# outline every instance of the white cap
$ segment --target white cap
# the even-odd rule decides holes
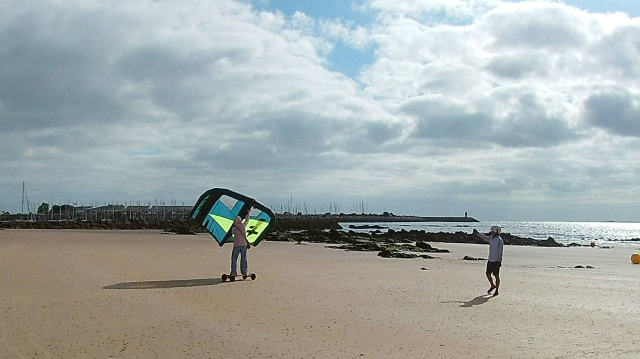
[[[501,230],[502,229],[498,226],[492,226],[490,230],[493,232],[497,233],[495,234],[500,234]]]

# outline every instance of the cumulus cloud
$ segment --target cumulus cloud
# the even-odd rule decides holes
[[[622,136],[631,136],[640,137],[640,95],[635,95],[623,89],[615,89],[600,93],[596,93],[588,97],[584,103],[586,120],[592,125]]]
[[[560,53],[584,46],[587,39],[586,27],[588,20],[586,14],[577,9],[558,4],[527,2],[523,3],[506,4],[487,13],[478,25],[487,34],[489,41],[489,47],[494,49],[511,51],[521,49],[529,50],[535,53],[542,51],[549,50]]]
[[[321,22],[318,24],[321,33],[331,39],[337,39],[350,46],[356,49],[361,50],[371,45],[371,39],[369,31],[363,27],[355,24],[351,21],[347,22],[339,19],[334,20],[329,20]]]
[[[552,146],[584,135],[582,101],[590,97],[603,80],[613,83],[629,83],[628,75],[634,73],[637,64],[624,60],[629,56],[621,56],[619,61],[609,61],[602,50],[605,44],[634,53],[631,33],[638,34],[637,21],[618,15],[594,15],[560,4],[540,2],[523,2],[497,6],[481,14],[473,24],[456,26],[444,25],[426,26],[417,21],[405,18],[388,20],[391,24],[375,36],[381,46],[379,53],[386,55],[372,65],[363,75],[369,93],[377,97],[388,97],[402,111],[417,119],[416,136],[467,137],[473,133],[505,146]],[[410,2],[417,6],[424,3]],[[613,36],[619,41],[610,41]]]

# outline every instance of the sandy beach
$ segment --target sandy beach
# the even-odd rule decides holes
[[[633,266],[628,258],[639,248],[548,248],[505,246],[500,296],[488,297],[483,261],[462,261],[465,255],[487,258],[487,245],[433,243],[434,247],[450,249],[451,253],[437,254],[437,259],[384,259],[371,252],[350,252],[326,248],[322,245],[264,242],[249,251],[250,270],[258,274],[257,281],[221,282],[220,275],[229,270],[230,245],[220,248],[208,235],[184,236],[143,231],[0,230],[0,358],[428,358],[637,358],[639,350],[634,344],[640,336],[639,265]],[[574,265],[591,266],[595,269],[576,269]]]

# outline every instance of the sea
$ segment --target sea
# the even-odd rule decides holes
[[[491,226],[496,225],[502,227],[502,232],[521,237],[543,240],[551,237],[560,243],[566,244],[575,243],[587,245],[593,242],[599,245],[619,245],[640,246],[640,223],[604,222],[547,222],[525,221],[489,221],[472,223],[466,222],[381,222],[359,223],[340,223],[345,230],[351,230],[348,226],[353,225],[361,226],[365,225],[386,227],[383,232],[392,229],[397,231],[402,230],[422,230],[432,233],[444,232],[449,233],[461,232],[470,233],[475,229],[482,233],[488,233]],[[375,229],[352,229],[357,232],[368,232],[375,231]],[[639,241],[629,241],[635,239]]]

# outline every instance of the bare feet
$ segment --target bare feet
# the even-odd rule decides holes
[[[490,294],[496,287],[495,285],[491,285],[491,287],[487,292],[487,294]]]
[[[496,290],[494,294],[493,295],[494,297],[499,295],[498,289],[496,287]]]

